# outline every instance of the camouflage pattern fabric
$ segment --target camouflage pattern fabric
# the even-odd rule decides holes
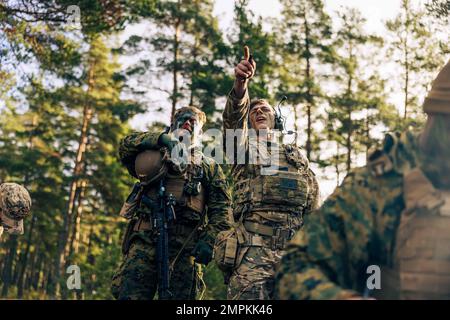
[[[295,232],[303,225],[303,215],[307,214],[317,207],[319,202],[319,186],[306,158],[302,156],[299,148],[289,145],[290,152],[286,152],[288,146],[280,145],[268,152],[279,152],[280,162],[287,163],[290,168],[286,175],[300,174],[302,189],[307,190],[304,194],[298,194],[299,190],[290,190],[285,192],[295,193],[295,198],[305,199],[300,206],[284,205],[276,201],[262,207],[248,209],[253,205],[242,205],[238,199],[240,195],[235,185],[261,177],[261,164],[235,164],[232,168],[233,183],[235,187],[233,191],[233,216],[236,221],[255,223],[268,227],[273,231],[280,230],[289,235],[276,237],[281,242],[277,245],[272,245],[275,237],[265,236],[261,236],[262,245],[251,243],[239,244],[238,248],[236,265],[231,275],[225,275],[229,277],[228,298],[236,300],[243,299],[254,299],[265,300],[273,298],[273,292],[275,271],[283,254],[284,242],[290,239]],[[224,127],[224,132],[229,129],[241,129],[243,134],[234,153],[234,157],[236,158],[238,148],[243,148],[247,152],[252,147],[249,143],[248,134],[249,125],[248,120],[250,101],[248,90],[242,99],[236,98],[233,89],[228,97],[223,115]],[[286,190],[271,190],[275,198],[282,200],[287,197],[287,193],[282,194]],[[247,238],[253,239],[256,234],[247,230]],[[270,192],[263,191],[267,196]]]
[[[21,185],[14,183],[4,183],[0,185],[0,224],[2,225],[6,232],[13,234],[23,234],[24,230],[23,223],[23,219],[29,216],[31,212],[31,207],[32,203],[31,198],[27,190]]]
[[[129,252],[125,256],[122,265],[114,277],[113,288],[112,290],[117,298],[152,299],[154,290],[150,285],[142,283],[141,278],[150,279],[155,283],[157,282],[156,273],[156,267],[154,253],[156,245],[156,240],[137,240],[142,238],[142,231],[132,233],[129,243]],[[231,196],[226,179],[220,166],[211,159],[203,156],[201,164],[204,174],[201,182],[206,191],[206,224],[194,235],[193,239],[202,239],[213,247],[216,236],[219,232],[230,228],[230,208]],[[146,132],[144,133],[134,133],[126,137],[120,144],[119,153],[121,161],[128,169],[131,174],[136,177],[134,170],[134,162],[137,154],[144,150],[151,149],[159,149],[158,140],[161,133]],[[174,297],[188,299],[187,293],[192,281],[186,270],[191,270],[193,263],[187,261],[195,242],[185,249],[176,264],[171,283],[176,286],[171,288]],[[176,225],[192,230],[197,227],[202,218],[199,213],[180,207],[176,207]],[[176,243],[184,243],[189,234],[174,235],[168,234],[173,239],[169,241],[171,252],[177,248]],[[136,212],[140,215],[151,216],[151,210],[141,203]],[[143,261],[152,262],[144,268]],[[138,275],[133,274],[139,270]]]
[[[118,270],[113,277],[111,290],[114,297],[120,300],[149,300],[154,298],[157,292],[158,285],[156,243],[156,235],[149,231],[141,231],[134,234],[128,251],[123,261]],[[174,266],[174,269],[170,276],[170,290],[173,295],[170,299],[179,300],[191,300],[195,299],[201,288],[202,281],[197,270],[198,266],[194,263],[194,259],[189,255],[194,246],[193,241],[191,241],[182,252]],[[169,251],[170,261],[174,260],[188,235],[185,231],[184,233],[175,235],[171,234],[169,237]]]
[[[368,276],[366,272],[369,265],[391,265],[395,245],[395,236],[402,212],[405,208],[403,196],[403,173],[419,166],[427,173],[427,168],[420,155],[417,135],[412,133],[387,134],[382,148],[374,152],[365,167],[356,169],[349,173],[342,183],[318,211],[305,219],[305,226],[288,245],[276,278],[276,297],[282,299],[343,299],[363,295]]]
[[[274,283],[274,278],[276,267],[279,263],[284,252],[281,250],[274,250],[264,247],[255,247],[241,247],[240,250],[246,250],[246,252],[241,263],[231,276],[227,291],[227,298],[233,300],[267,300],[273,297]]]

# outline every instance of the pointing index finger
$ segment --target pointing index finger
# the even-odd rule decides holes
[[[248,46],[244,46],[244,60],[248,61],[250,56],[250,51]]]

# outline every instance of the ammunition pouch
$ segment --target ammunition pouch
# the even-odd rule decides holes
[[[295,211],[303,213],[305,207],[308,199],[309,189],[307,178],[301,173],[289,171],[276,171],[275,175],[260,175],[254,178],[240,181],[236,184],[236,200],[235,202],[237,206],[244,205],[251,203],[251,207],[256,209],[261,208],[278,208],[282,206],[290,208]]]
[[[131,232],[133,232],[150,231],[154,229],[152,222],[146,219],[141,218],[135,220],[133,225],[131,229]],[[187,226],[180,224],[172,224],[168,226],[169,233],[176,236],[179,235],[186,235],[192,232],[192,231],[195,227],[191,226]]]
[[[232,273],[233,270],[241,263],[239,257],[242,256],[239,252],[239,245],[245,243],[244,231],[241,224],[238,223],[233,225],[231,229],[219,232],[216,238],[214,246],[213,257],[219,269],[225,274],[225,278]]]
[[[202,184],[196,184],[195,191],[199,192],[195,195],[190,195],[186,193],[186,188],[185,186],[189,183],[183,175],[175,175],[167,174],[165,181],[166,195],[172,194],[175,199],[177,207],[184,207],[200,214],[204,211],[206,199],[206,196],[204,188]],[[159,186],[153,185],[147,188],[146,196],[153,201],[157,201],[158,190]]]
[[[259,246],[269,248],[272,250],[284,250],[286,243],[294,236],[294,231],[289,229],[283,228],[275,228],[265,225],[257,223],[246,221],[244,224],[245,230],[249,232],[247,246]]]

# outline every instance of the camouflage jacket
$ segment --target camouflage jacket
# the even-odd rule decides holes
[[[366,287],[367,277],[367,267],[371,265],[391,265],[395,246],[395,237],[401,214],[405,207],[403,196],[403,173],[418,166],[420,160],[417,135],[410,133],[386,135],[383,147],[372,154],[366,166],[354,170],[347,175],[343,182],[325,202],[319,210],[305,219],[305,226],[290,242],[276,278],[277,293],[279,299],[342,299],[363,294]]]
[[[241,130],[242,134],[238,140],[233,154],[234,160],[236,162],[238,150],[244,150],[248,157],[248,153],[251,146],[249,146],[249,111],[250,99],[247,91],[242,99],[237,99],[233,90],[229,93],[223,115],[223,123],[224,139],[227,135],[227,130]],[[302,172],[309,191],[307,196],[305,213],[308,213],[317,208],[319,203],[319,186],[314,173],[310,168],[308,159],[303,155],[298,147],[294,145],[275,144],[276,148],[268,148],[269,153],[278,150],[280,157],[286,157],[287,162],[297,168],[298,172]],[[235,184],[251,177],[261,175],[261,165],[252,164],[248,164],[248,159],[247,157],[245,164],[234,164],[232,168],[232,177]],[[241,210],[235,206],[234,211],[235,219],[239,215]],[[226,148],[226,141],[224,145]]]
[[[206,191],[206,204],[207,224],[205,231],[202,235],[212,245],[219,231],[230,229],[230,207],[231,197],[227,181],[220,166],[210,158],[202,156],[201,165],[204,173],[201,182]],[[123,165],[125,165],[132,176],[137,177],[134,168],[135,157],[144,150],[161,148],[158,144],[158,139],[162,132],[146,132],[142,133],[136,132],[124,138],[121,142],[119,149],[119,156]],[[201,218],[193,212],[177,212],[177,222],[190,224],[190,221],[198,222]]]

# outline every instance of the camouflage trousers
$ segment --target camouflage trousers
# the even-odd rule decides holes
[[[243,246],[238,248],[238,256],[243,256],[241,262],[233,272],[228,285],[227,298],[231,300],[267,300],[273,298],[275,273],[284,252],[283,250],[272,250],[271,248],[254,246],[248,247]],[[242,252],[244,249],[246,252]]]
[[[147,237],[134,236],[130,242],[129,248],[122,263],[117,271],[113,276],[111,291],[115,298],[121,300],[149,300],[154,299],[158,288],[157,262],[156,245],[156,241],[149,241]],[[203,282],[201,278],[201,266],[193,262],[194,258],[190,256],[193,246],[188,244],[179,256],[174,266],[174,270],[170,275],[170,290],[172,294],[171,300],[194,300],[199,291]],[[185,237],[169,237],[169,261],[172,262],[175,257],[179,252]]]

